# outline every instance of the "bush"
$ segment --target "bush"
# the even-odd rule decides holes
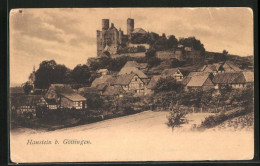
[[[239,108],[231,111],[225,112],[227,113],[221,112],[221,113],[217,115],[213,115],[208,117],[206,117],[204,121],[202,121],[200,128],[211,128],[216,126],[222,123],[227,120],[240,116],[246,115],[250,113],[251,113],[253,112],[248,112],[248,110],[243,108],[239,109]]]
[[[171,109],[170,114],[171,115],[167,117],[168,119],[168,124],[167,122],[168,127],[171,127],[172,129],[172,131],[175,127],[179,127],[180,125],[185,123],[185,119],[184,118],[187,113],[186,110],[181,109],[181,108],[182,107],[178,106],[173,107],[172,105],[168,108]]]
[[[157,92],[166,91],[172,91],[179,92],[183,90],[183,85],[179,83],[177,83],[177,81],[172,77],[169,77],[165,78],[160,78],[160,79],[157,83],[155,87],[155,91]]]

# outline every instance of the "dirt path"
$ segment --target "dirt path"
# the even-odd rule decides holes
[[[193,132],[189,130],[191,124],[199,123],[206,114],[191,114],[187,116],[190,123],[183,126],[183,127],[173,131],[166,125],[168,112],[157,112],[147,111],[141,113],[90,124],[53,131],[39,131],[24,129],[17,130],[11,133],[11,158],[13,161],[20,162],[26,161],[35,162],[50,161],[48,162],[69,161],[154,161],[189,160],[206,160],[243,159],[248,159],[253,156],[253,132],[215,132],[211,131],[199,132]],[[64,144],[63,142],[68,139],[71,140],[83,140],[90,141],[91,144],[82,145],[74,144]],[[43,145],[27,145],[28,140],[40,140],[51,141],[53,144]],[[55,144],[56,139],[60,144]]]

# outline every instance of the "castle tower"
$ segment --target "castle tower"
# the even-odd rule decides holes
[[[127,35],[131,36],[129,35],[132,33],[134,29],[134,19],[128,18],[127,21]]]
[[[102,19],[102,30],[107,30],[109,27],[109,19]]]
[[[119,28],[119,43],[122,44],[123,30],[122,32],[121,28]]]
[[[36,79],[35,76],[36,78],[35,73],[36,73],[35,70],[35,64],[33,67],[33,72],[30,74],[29,79],[29,84],[33,86],[33,90],[34,88],[34,84]]]

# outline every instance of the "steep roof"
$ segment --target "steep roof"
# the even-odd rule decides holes
[[[243,74],[245,78],[246,82],[254,82],[254,73],[250,71],[246,71],[248,72],[243,72]]]
[[[135,28],[132,33],[139,33],[143,34],[147,33],[144,29],[140,28]]]
[[[139,63],[139,67],[140,69],[144,69],[148,67],[148,63]]]
[[[181,82],[182,85],[186,86],[188,84],[192,77],[184,77],[182,81]]]
[[[161,74],[161,75],[166,76],[170,76],[174,74],[178,71],[178,68],[171,68],[169,69],[164,69]]]
[[[74,93],[74,91],[70,85],[68,84],[51,84],[51,85],[48,90],[46,94],[45,93],[45,98],[51,99],[52,98],[57,98],[58,96],[58,94],[63,93],[68,93],[66,94],[73,93]]]
[[[51,102],[52,99],[57,99],[59,95],[63,96],[67,98],[72,101],[78,101],[87,100],[84,97],[76,93],[69,84],[51,84],[51,85],[48,90],[46,94],[45,95],[45,100]]]
[[[141,79],[145,79],[148,78],[142,71],[135,67],[123,67],[118,74],[119,75],[129,74],[134,73],[138,75]]]
[[[124,94],[125,92],[122,87],[118,85],[113,85],[115,86],[108,86],[103,94],[103,95],[108,96],[113,96],[121,94]]]
[[[60,93],[61,95],[67,98],[72,101],[85,101],[86,99],[86,98],[76,93]]]
[[[199,76],[209,76],[210,74],[210,72],[190,72],[188,76],[190,77]]]
[[[235,72],[231,73],[220,73],[214,76],[216,77],[213,78],[213,82],[216,84],[226,84],[237,83],[235,84],[240,83],[246,83],[246,80],[242,72]]]
[[[92,82],[91,87],[96,87],[100,85],[101,84],[108,84],[112,83],[115,79],[115,77],[111,75],[103,75],[105,76],[100,76],[102,77],[97,78]]]
[[[147,88],[152,89],[154,89],[158,81],[160,80],[161,76],[160,75],[156,75],[152,77],[148,85],[147,84]]]
[[[128,74],[120,75],[118,76],[114,83],[114,85],[128,85],[131,81],[135,75],[136,75],[138,74],[130,73],[132,74]]]
[[[200,87],[204,85],[208,78],[208,76],[193,76],[195,77],[191,77],[191,78],[187,85],[189,87]]]
[[[78,89],[78,93],[81,95],[83,95],[91,93],[95,93],[95,94],[99,93],[98,89],[95,87],[83,87]]]
[[[215,72],[219,71],[219,70],[221,66],[221,64],[217,63],[213,63],[215,64],[211,64],[205,65],[203,66],[201,70],[200,68],[201,73],[202,71],[205,72]]]
[[[137,67],[135,68],[139,67],[139,64],[135,61],[127,61],[124,66],[125,67]]]
[[[180,72],[180,74],[182,74],[184,76],[188,74],[188,71],[185,70],[180,68],[168,68],[170,69],[165,69],[163,70],[161,75],[164,76],[170,76],[176,74],[174,73]]]
[[[232,62],[230,61],[226,61],[222,66],[225,71],[228,72],[232,72],[241,71],[241,69]]]

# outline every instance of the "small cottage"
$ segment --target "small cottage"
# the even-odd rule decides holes
[[[241,71],[241,69],[233,63],[229,61],[225,61],[227,62],[217,63],[205,65],[199,70],[202,72],[212,72],[214,75],[218,73],[233,72],[237,72]]]
[[[119,75],[129,74],[133,73],[137,74],[139,78],[144,79],[148,79],[148,78],[142,71],[135,67],[123,67],[118,74]]]
[[[113,85],[115,86],[108,86],[103,94],[103,96],[111,96],[117,98],[123,97],[126,92],[122,87],[123,86],[117,85]]]
[[[115,81],[116,77],[112,75],[104,75],[100,77],[95,79],[92,83],[91,86],[93,88],[95,88],[99,91],[100,95],[101,93],[102,95],[105,90],[107,86],[109,86]]]
[[[137,95],[144,95],[145,84],[144,83],[140,77],[136,74],[134,73],[130,73],[132,74],[126,74],[117,76],[117,78],[113,84],[114,85],[119,85],[127,92],[132,92]]]
[[[213,84],[212,80],[214,77],[214,75],[210,72],[191,72],[186,78],[182,80],[182,84],[185,85],[185,90],[198,89],[204,90],[208,90],[214,88],[214,82]]]
[[[164,69],[161,75],[163,76],[161,77],[172,77],[177,81],[182,81],[184,77],[187,72],[179,68],[171,68],[169,69]]]
[[[222,88],[223,87],[228,86],[235,89],[241,88],[245,88],[248,85],[253,85],[254,81],[254,77],[253,72],[235,72],[231,73],[232,72],[228,73],[220,73],[216,75],[215,76],[213,80],[214,85],[215,83],[215,88],[218,89]]]
[[[20,95],[18,96],[11,96],[11,105],[12,111],[15,111],[16,115],[20,116],[21,115],[30,113],[31,116],[35,116],[36,114],[36,109],[37,105],[42,103],[43,96],[41,95]]]
[[[145,95],[155,94],[154,93],[154,91],[157,84],[161,77],[161,75],[156,75],[152,77],[148,85],[146,86],[145,91]]]
[[[214,89],[214,85],[211,79],[207,76],[194,76],[193,78],[192,76],[186,86],[186,90],[198,89],[205,90]]]
[[[83,109],[87,107],[86,104],[86,98],[85,98],[72,89],[70,85],[66,84],[51,84],[51,85],[48,90],[44,97],[47,103],[47,105],[49,109],[68,108]]]

